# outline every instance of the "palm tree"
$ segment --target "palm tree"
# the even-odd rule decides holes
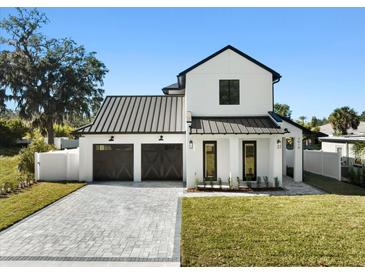
[[[306,118],[305,116],[300,116],[298,121],[297,119],[297,123],[301,125],[301,126],[305,126],[305,122]]]
[[[336,135],[346,135],[347,133],[347,129],[350,128],[357,129],[358,126],[360,121],[359,117],[354,109],[353,109],[349,107],[345,106],[346,107],[336,108],[329,117],[329,122],[331,123]]]

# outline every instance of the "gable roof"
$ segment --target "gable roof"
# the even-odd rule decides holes
[[[162,89],[163,93],[167,95],[169,93],[166,93],[170,90],[180,90],[180,88],[178,84],[179,83],[175,83],[170,85],[169,85],[163,88]]]
[[[365,123],[364,121],[360,121],[359,125],[358,125],[357,129],[355,129],[351,128],[351,127],[347,129],[348,134],[355,134],[353,135],[365,134]],[[320,127],[320,131],[330,136],[335,135],[335,132],[331,124],[332,123],[328,123],[321,126]]]
[[[204,59],[190,67],[179,73],[177,77],[183,76],[190,71],[203,64],[218,55],[227,50],[231,50],[243,57],[254,63],[264,69],[272,73],[273,77],[273,81],[279,80],[282,76],[277,72],[270,68],[253,58],[234,47],[230,45],[228,45]]]
[[[184,96],[107,96],[94,120],[91,124],[75,129],[74,134],[131,134],[138,133],[142,134],[171,133],[185,133]]]

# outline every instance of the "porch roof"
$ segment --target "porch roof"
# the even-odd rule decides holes
[[[283,134],[288,133],[288,129],[283,129],[278,125],[268,116],[245,116],[243,117],[192,117],[192,123],[190,129],[190,134]]]

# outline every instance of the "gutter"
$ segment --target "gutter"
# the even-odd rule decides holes
[[[279,82],[280,82],[281,76],[280,77],[273,81],[272,86],[272,110],[274,113],[274,85]]]

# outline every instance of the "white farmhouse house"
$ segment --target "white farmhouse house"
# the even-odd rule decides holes
[[[237,179],[254,181],[259,177],[267,176],[272,184],[277,177],[281,184],[286,171],[285,138],[294,137],[294,180],[298,182],[302,181],[302,128],[290,120],[273,113],[274,97],[274,84],[280,80],[280,74],[233,47],[229,45],[178,74],[177,83],[163,88],[163,96],[107,96],[93,122],[74,131],[80,136],[79,180],[85,181],[108,180],[130,180],[137,181],[160,180],[185,180],[188,187],[194,187],[197,182],[221,180],[226,183],[230,177],[234,184]]]

